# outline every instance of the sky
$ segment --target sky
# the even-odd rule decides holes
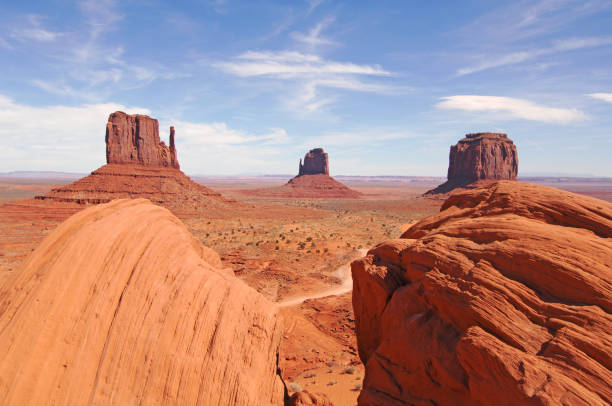
[[[323,147],[329,154],[331,175],[446,176],[449,148],[467,133],[487,131],[507,133],[518,147],[519,176],[550,174],[612,176],[612,0],[438,1],[295,0],[291,1],[227,0],[160,1],[152,0],[47,0],[0,3],[0,172],[23,170],[90,172],[105,163],[104,135],[108,115],[116,110],[149,115],[159,120],[161,137],[167,142],[169,125],[175,125],[180,166],[187,174],[218,175],[296,174],[299,160],[310,148]]]

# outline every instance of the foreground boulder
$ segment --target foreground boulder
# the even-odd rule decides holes
[[[506,134],[498,133],[475,133],[467,135],[455,145],[450,147],[449,162],[447,182],[428,192],[429,193],[445,193],[457,188],[464,187],[479,181],[504,180],[516,180],[518,171],[518,159],[516,147]]]
[[[283,405],[284,386],[277,372],[277,353],[282,329],[280,317],[274,305],[223,269],[218,255],[195,240],[182,223],[166,209],[140,200],[119,200],[86,209],[71,217],[51,233],[0,289],[0,405],[163,404],[240,405]]]
[[[359,405],[608,405],[612,401],[612,203],[551,188],[518,182],[501,181],[489,186],[453,194],[444,204],[440,213],[425,219],[410,228],[398,239],[385,242],[370,250],[366,257],[351,264],[354,284],[353,299],[359,354],[366,367],[363,389],[359,398]]]

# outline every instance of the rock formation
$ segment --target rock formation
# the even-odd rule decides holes
[[[289,406],[334,406],[333,404],[326,395],[318,393],[314,394],[305,390],[303,391],[297,392],[292,395],[289,402]]]
[[[502,180],[516,180],[518,169],[518,160],[516,147],[506,134],[494,133],[475,133],[466,135],[466,137],[450,148],[447,182],[427,193],[445,193],[453,189],[466,186],[479,181]]]
[[[158,120],[145,115],[129,115],[123,112],[118,111],[110,114],[106,128],[106,156],[108,164],[132,164],[156,167],[170,167],[179,169],[174,140],[174,127],[170,127],[169,148],[164,142],[160,141]]]
[[[52,404],[75,405],[139,404],[156,405],[283,405],[286,391],[277,371],[277,353],[283,326],[276,306],[234,277],[231,270],[223,269],[218,255],[195,239],[179,219],[165,209],[143,199],[119,200],[82,210],[63,223],[47,237],[25,262],[21,269],[10,276],[0,289],[0,401],[4,405],[35,405]]]
[[[280,187],[246,190],[242,192],[245,194],[266,197],[295,198],[345,198],[350,199],[362,197],[362,193],[356,191],[337,181],[329,175],[329,169],[328,154],[324,152],[323,148],[316,148],[311,150],[305,155],[304,162],[300,159],[298,175],[288,181],[288,183]]]
[[[174,127],[170,127],[170,147],[159,139],[158,124],[157,120],[143,115],[129,115],[120,111],[110,114],[106,129],[106,150],[107,164],[94,171],[88,176],[68,185],[53,189],[48,194],[36,197],[36,199],[83,204],[96,204],[105,203],[118,198],[147,198],[176,212],[186,210],[191,211],[223,206],[229,201],[210,189],[194,182],[181,171],[177,158]]]
[[[304,175],[313,175],[320,174],[329,175],[329,171],[328,154],[324,152],[323,148],[316,148],[311,150],[305,155],[303,163],[300,158],[298,177]]]
[[[612,400],[612,203],[551,188],[518,182],[501,181],[491,185],[455,193],[443,205],[440,213],[414,224],[398,239],[387,241],[371,249],[366,257],[352,263],[354,285],[353,300],[359,354],[366,367],[363,389],[359,398],[359,405],[437,404],[442,405],[609,405]]]

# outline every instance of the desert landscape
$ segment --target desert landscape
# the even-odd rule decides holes
[[[307,0],[296,2],[221,0],[192,4],[76,0],[69,2],[1,5],[0,144],[4,153],[0,166],[0,405],[416,406],[612,405],[612,178],[609,67],[612,62],[610,33],[594,32],[592,27],[610,27],[610,2],[472,2],[355,4],[334,0]]]

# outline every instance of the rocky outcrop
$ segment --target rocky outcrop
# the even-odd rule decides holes
[[[334,406],[333,404],[326,395],[318,393],[317,394],[313,394],[307,391],[301,391],[293,394],[290,399],[289,406]]]
[[[466,137],[450,148],[449,162],[447,182],[427,193],[445,193],[453,189],[466,186],[479,181],[504,180],[516,180],[518,169],[518,159],[516,147],[506,134],[494,133],[475,133],[466,135]]]
[[[440,213],[425,219],[410,228],[398,239],[387,241],[371,249],[366,257],[351,264],[354,283],[353,300],[359,354],[366,367],[363,389],[359,398],[359,405],[439,404],[444,405],[606,405],[612,402],[612,230],[612,203],[551,188],[518,182],[502,181],[491,185],[453,194],[443,205]]]
[[[51,233],[0,289],[0,402],[4,405],[90,405],[123,404],[280,405],[284,404],[285,388],[277,372],[277,353],[283,326],[275,305],[234,277],[232,271],[223,269],[218,255],[195,239],[178,219],[166,209],[142,199],[120,200],[88,208],[71,217]]]
[[[303,163],[301,159],[300,160],[298,177],[304,175],[313,175],[320,174],[329,175],[329,171],[328,154],[324,152],[323,148],[316,148],[311,150],[305,155]]]
[[[119,198],[145,198],[171,209],[176,213],[210,211],[215,209],[224,210],[225,205],[231,201],[208,188],[193,181],[179,170],[175,144],[175,128],[170,126],[170,147],[159,141],[158,124],[157,120],[143,115],[130,115],[120,112],[110,114],[106,130],[106,154],[108,164],[97,169],[88,176],[68,185],[52,189],[49,193],[34,198],[54,202],[75,203],[84,205],[106,203]]]
[[[341,198],[352,199],[361,197],[362,193],[354,190],[337,181],[329,175],[328,154],[321,148],[317,148],[309,151],[304,158],[304,164],[300,159],[299,171],[298,175],[288,181],[288,183],[280,187],[244,190],[243,194],[254,196],[285,198]]]
[[[170,127],[169,148],[164,142],[160,141],[158,120],[145,115],[129,115],[123,112],[118,111],[110,114],[106,128],[106,156],[108,164],[134,164],[146,166],[180,168],[177,158],[174,138],[175,134],[174,127]]]
[[[223,208],[229,201],[216,192],[193,181],[181,171],[173,168],[149,167],[138,165],[107,164],[94,171],[88,176],[68,185],[55,188],[45,195],[35,197],[39,200],[85,204],[95,204],[106,203],[119,198],[146,198],[175,212],[209,210],[213,208]]]

